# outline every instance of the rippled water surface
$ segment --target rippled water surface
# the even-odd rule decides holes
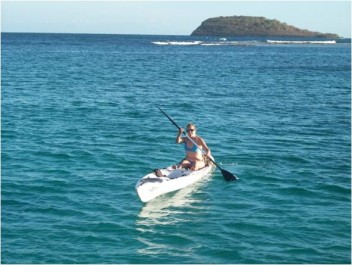
[[[226,45],[198,45],[202,39],[172,36],[22,34],[2,34],[2,187],[1,262],[6,263],[261,263],[351,263],[350,108],[351,72],[350,44],[338,43],[333,45],[307,44],[278,45],[266,43],[262,40],[232,40]],[[180,160],[184,154],[182,146],[174,144],[177,129],[156,109],[159,104],[182,127],[192,120],[198,127],[198,134],[206,140],[215,158],[223,168],[240,176],[240,181],[226,183],[219,171],[195,185],[158,198],[146,204],[141,203],[134,189],[137,180],[155,168],[167,166]],[[175,45],[157,45],[168,41]]]

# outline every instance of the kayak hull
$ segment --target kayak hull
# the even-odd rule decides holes
[[[170,166],[159,170],[161,177],[157,176],[156,172],[150,173],[143,177],[137,182],[136,186],[136,190],[138,195],[142,202],[147,202],[161,195],[181,189],[190,185],[200,180],[205,177],[210,175],[215,169],[213,163],[197,171],[193,171],[185,169],[174,169]]]

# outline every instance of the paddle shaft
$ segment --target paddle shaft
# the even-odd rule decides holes
[[[208,155],[205,152],[205,151],[200,148],[194,140],[189,137],[183,130],[183,134],[197,147],[201,150],[203,154],[207,156],[216,166],[221,172],[223,176],[226,181],[231,181],[236,180],[239,178],[230,172],[223,169]],[[174,126],[181,130],[181,127],[178,126],[171,118],[171,117],[166,114],[161,108],[157,106],[160,111],[172,122]]]
[[[183,134],[197,147],[201,150],[203,154],[207,156],[218,168],[222,171],[221,167],[209,156],[207,155],[203,149],[198,146],[196,142],[192,139],[191,138],[190,136],[183,131]],[[157,106],[160,111],[180,130],[181,130],[181,127],[180,127],[176,124],[177,123],[173,121],[171,117],[167,114],[158,106]]]

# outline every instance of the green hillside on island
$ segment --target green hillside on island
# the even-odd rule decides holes
[[[274,19],[268,19],[264,17],[238,16],[232,16],[224,17],[220,17],[210,18],[202,22],[198,28],[192,32],[191,36],[220,36],[224,37],[247,36],[277,37],[308,37],[331,38],[339,38],[338,34],[313,32],[305,29],[300,29]]]

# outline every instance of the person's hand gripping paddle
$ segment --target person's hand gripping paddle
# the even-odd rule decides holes
[[[214,161],[212,157],[208,156],[207,156],[216,166],[221,172],[223,176],[226,181],[231,181],[236,180],[239,178],[230,172],[223,169]],[[171,121],[173,125],[179,129],[181,129],[171,118],[171,117],[166,114],[159,106],[156,107]],[[192,140],[183,130],[183,134],[197,147],[201,150],[204,155],[208,155]]]

